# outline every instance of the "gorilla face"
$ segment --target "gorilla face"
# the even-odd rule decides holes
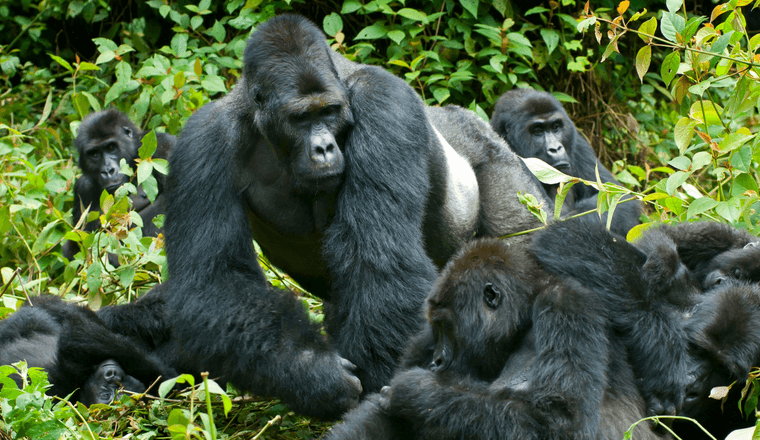
[[[525,330],[521,326],[527,321],[529,300],[533,297],[531,286],[526,282],[524,264],[517,256],[510,255],[508,247],[496,239],[477,242],[464,250],[462,254],[447,266],[427,301],[427,314],[436,342],[435,351],[429,369],[433,371],[453,371],[460,374],[474,373],[483,380],[491,380],[497,377],[504,365],[504,361],[518,339],[516,335]]]
[[[529,139],[530,156],[539,158],[562,172],[571,173],[571,165],[569,151],[573,143],[574,127],[565,118],[563,113],[555,109],[547,113],[542,112],[529,118],[527,122],[527,134],[523,139]]]
[[[113,360],[106,360],[99,365],[83,387],[80,392],[80,401],[86,405],[90,405],[94,403],[109,404],[117,397],[117,392],[120,387],[133,392],[143,392],[147,389],[140,381],[126,374],[119,364]]]
[[[709,289],[730,279],[741,280],[755,282],[760,282],[760,244],[757,242],[750,242],[741,249],[734,249],[722,253],[713,258],[704,271],[702,283],[704,289]]]
[[[559,102],[547,93],[523,89],[517,89],[505,93],[500,99],[493,114],[492,123],[494,130],[507,140],[516,153],[522,157],[535,157],[542,160],[563,172],[570,174],[573,170],[571,157],[576,134],[575,127]]]
[[[95,114],[84,120],[80,126],[78,135],[75,142],[79,153],[79,164],[84,174],[88,176],[111,194],[125,182],[130,179],[120,171],[120,160],[125,159],[129,165],[134,167],[134,159],[137,158],[140,141],[136,136],[138,131],[134,124],[121,113],[115,110]]]
[[[328,53],[324,51],[324,36],[305,34],[288,35],[286,41],[278,41],[276,45],[261,45],[255,33],[247,44],[245,74],[248,79],[248,92],[253,104],[255,122],[259,131],[275,149],[279,161],[285,165],[298,190],[312,194],[317,191],[334,191],[342,181],[345,163],[342,149],[346,130],[354,123],[349,104],[348,91],[338,76]]]

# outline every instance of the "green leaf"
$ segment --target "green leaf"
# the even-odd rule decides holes
[[[226,36],[226,30],[224,26],[221,22],[215,21],[214,25],[206,31],[206,34],[214,38],[217,42],[221,43],[225,40]]]
[[[683,117],[675,124],[674,132],[675,142],[682,155],[690,144],[692,139],[697,122],[687,117]]]
[[[666,186],[666,191],[669,195],[673,195],[678,188],[686,181],[691,174],[691,172],[677,171],[667,179]]]
[[[460,0],[460,3],[463,7],[466,10],[475,18],[479,17],[478,16],[478,10],[479,0]]]
[[[450,97],[450,92],[448,89],[444,88],[434,88],[433,90],[433,94],[438,103],[442,103],[447,99]]]
[[[208,75],[201,81],[201,85],[207,92],[227,92],[226,87],[222,78],[216,75]]]
[[[568,182],[574,179],[573,178],[557,170],[538,158],[521,158],[528,168],[542,183],[550,185],[558,184],[562,182]]]
[[[730,42],[732,34],[735,32],[733,31],[729,31],[718,38],[711,46],[710,51],[717,54],[721,54],[726,48]]]
[[[712,102],[708,100],[701,100],[693,103],[690,109],[689,113],[692,119],[696,120],[703,123],[707,123],[707,125],[722,125],[720,115],[723,109]]]
[[[84,118],[89,112],[90,107],[88,98],[84,94],[80,93],[74,93],[72,100],[72,104],[74,108],[77,112],[79,114],[80,118]]]
[[[671,12],[667,12],[663,14],[661,22],[661,31],[664,36],[670,41],[678,43],[678,38],[677,40],[676,34],[681,32],[684,28],[685,24],[685,19],[681,16]]]
[[[735,197],[726,201],[718,202],[715,208],[715,212],[730,223],[734,223],[738,221],[741,215],[741,200]]]
[[[692,218],[706,211],[710,210],[714,208],[718,205],[717,201],[709,197],[702,197],[695,200],[689,205],[687,212],[687,219]]]
[[[639,28],[639,37],[647,43],[651,42],[652,38],[655,34],[657,27],[657,22],[656,18],[652,17],[651,19],[641,24]]]
[[[643,78],[646,74],[649,68],[651,60],[651,46],[648,45],[641,48],[638,52],[636,59],[636,65],[637,73],[643,85]]]
[[[103,267],[100,260],[95,260],[88,268],[86,273],[87,278],[87,282],[88,288],[90,292],[97,292],[100,287],[102,283],[101,275],[103,271]]]
[[[397,14],[409,19],[425,23],[429,22],[426,14],[417,10],[409,8],[403,8],[397,12]]]
[[[559,32],[553,29],[541,29],[540,33],[547,47],[548,54],[551,54],[556,48],[560,39],[560,35]]]
[[[684,2],[684,0],[667,0],[666,3],[667,8],[670,13],[675,13],[679,11]]]
[[[171,43],[171,48],[173,53],[176,57],[181,58],[188,56],[187,47],[188,35],[184,33],[178,33],[172,38]]]
[[[141,142],[142,142],[141,146],[138,151],[140,159],[144,160],[150,158],[154,153],[157,147],[157,136],[154,130],[152,130],[144,135]]]
[[[387,33],[388,38],[389,38],[395,43],[400,45],[402,41],[403,41],[405,37],[405,33],[403,31],[397,30],[392,30]]]
[[[688,170],[691,165],[691,160],[684,156],[679,156],[667,162],[668,164],[679,170],[683,171]]]
[[[664,82],[666,87],[669,86],[672,81],[675,77],[677,73],[680,62],[680,54],[677,52],[672,52],[666,56],[661,67],[661,76]]]
[[[343,29],[343,22],[341,16],[334,12],[333,12],[323,18],[323,28],[326,34],[330,36],[334,36]]]
[[[145,179],[141,184],[142,187],[149,200],[152,202],[154,202],[158,194],[158,190],[157,181],[153,175],[150,172]],[[144,162],[150,164],[152,162]],[[139,173],[139,166],[138,171]]]
[[[359,1],[355,0],[346,0],[343,4],[341,11],[342,16],[343,15],[352,13],[362,8],[362,4]]]
[[[734,153],[731,157],[731,164],[735,169],[740,171],[744,173],[749,173],[752,165],[752,160],[751,147],[748,145],[744,145]]]
[[[70,63],[69,63],[62,58],[58,56],[50,54],[49,55],[50,57],[62,66],[68,71],[73,74],[74,70]]]
[[[693,156],[692,161],[692,171],[696,171],[711,163],[712,161],[712,157],[710,153],[704,152],[698,152]]]
[[[534,14],[538,14],[546,12],[549,12],[550,10],[544,7],[538,6],[530,9],[523,14],[526,16]]]
[[[356,40],[367,39],[372,40],[381,38],[386,36],[387,32],[385,28],[380,24],[377,23],[370,26],[366,27],[359,32],[355,38]]]

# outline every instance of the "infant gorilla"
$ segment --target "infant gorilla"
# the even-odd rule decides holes
[[[382,392],[370,396],[329,433],[328,439],[459,439],[620,438],[633,423],[646,415],[646,404],[635,383],[623,341],[615,336],[607,318],[606,304],[598,295],[571,278],[564,280],[546,273],[524,249],[496,240],[482,240],[465,247],[458,257],[446,266],[427,300],[427,326],[408,345],[401,369]],[[636,438],[657,439],[658,435],[647,426],[640,426],[635,433]]]

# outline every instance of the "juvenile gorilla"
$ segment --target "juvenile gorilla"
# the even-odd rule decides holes
[[[519,156],[539,158],[563,173],[587,180],[596,181],[595,168],[598,166],[600,181],[618,183],[611,174],[598,160],[592,148],[578,131],[561,104],[549,93],[528,89],[514,89],[502,94],[491,117],[491,124],[494,130],[505,139]],[[592,187],[577,183],[571,189],[564,203],[572,214],[587,211],[596,208],[598,191]],[[613,216],[611,230],[624,236],[632,227],[638,224],[642,208],[638,201],[628,201],[617,206]],[[545,189],[553,202],[557,190],[556,185],[546,185]]]
[[[71,401],[80,401],[87,405],[95,403],[110,403],[114,398],[119,387],[135,392],[141,392],[160,376],[166,379],[176,376],[176,372],[131,339],[112,332],[94,312],[87,308],[64,302],[54,296],[39,296],[32,299],[33,305],[27,304],[10,316],[0,322],[0,365],[6,365],[23,360],[27,361],[28,366],[46,369],[51,386],[47,394],[64,397],[75,391]],[[21,377],[13,377],[20,387]]]
[[[282,15],[262,24],[251,36],[244,54],[244,75],[229,95],[198,110],[189,120],[171,157],[167,189],[166,250],[174,290],[167,301],[168,319],[178,342],[178,360],[181,371],[205,371],[253,392],[281,397],[292,409],[313,416],[336,417],[355,404],[362,390],[373,392],[389,381],[407,340],[421,325],[419,310],[436,276],[435,261],[444,262],[461,243],[475,235],[505,234],[536,222],[514,195],[519,189],[538,194],[541,190],[524,168],[510,166],[515,157],[508,149],[490,156],[506,165],[485,181],[478,180],[471,167],[451,167],[451,163],[470,165],[439,137],[427,119],[422,101],[406,83],[379,68],[352,63],[330,49],[322,32],[301,16]],[[269,260],[323,300],[329,342],[311,325],[299,301],[289,296],[268,290],[252,244],[254,237]],[[518,182],[489,199],[495,191],[479,191],[504,181]],[[433,247],[435,240],[448,241]]]
[[[142,138],[147,133],[140,130],[121,112],[115,109],[110,109],[91,114],[82,121],[74,142],[79,154],[79,166],[83,174],[76,182],[74,188],[74,203],[72,221],[77,223],[85,209],[100,209],[100,197],[104,189],[111,194],[130,179],[120,171],[120,160],[124,159],[134,171]],[[138,185],[136,194],[131,195],[133,209],[138,212],[143,222],[142,232],[144,236],[157,236],[160,230],[152,223],[152,219],[163,212],[162,198],[165,176],[157,171],[152,174],[157,179],[159,196],[151,203],[142,187]],[[167,159],[170,151],[175,142],[175,138],[169,134],[157,133],[157,147],[153,157]],[[79,249],[75,241],[66,241],[63,246],[63,256],[71,260]],[[100,221],[96,219],[86,224],[84,230],[89,232],[97,229],[100,225]]]
[[[345,417],[345,422],[333,428],[328,436],[329,440],[356,439],[592,439],[622,438],[625,431],[645,414],[645,404],[635,384],[624,345],[616,338],[608,324],[607,312],[595,293],[571,279],[563,281],[545,273],[526,252],[503,242],[485,239],[469,246],[446,267],[427,301],[428,326],[408,345],[402,369],[382,393],[373,395]],[[634,432],[634,438],[659,438],[643,424]]]

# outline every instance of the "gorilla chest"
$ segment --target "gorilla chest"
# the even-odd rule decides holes
[[[244,191],[248,214],[254,238],[270,261],[297,281],[305,288],[315,294],[324,297],[328,291],[328,278],[321,254],[323,232],[330,220],[334,197],[316,197],[311,199],[298,196],[293,190],[287,180],[278,179],[268,182],[262,178],[251,182]]]

